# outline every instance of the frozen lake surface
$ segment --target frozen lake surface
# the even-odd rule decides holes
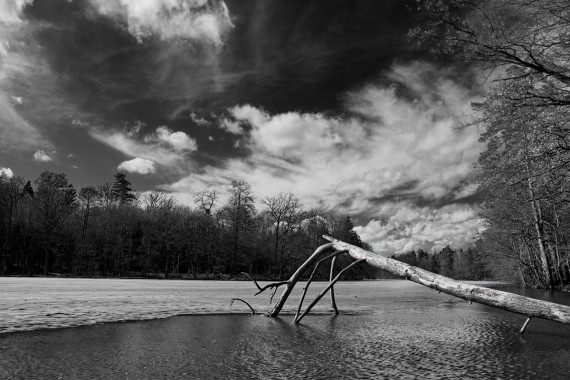
[[[0,278],[0,333],[31,330],[35,329],[79,326],[105,322],[154,319],[184,314],[217,314],[250,312],[246,305],[237,302],[230,308],[230,299],[242,298],[252,305],[258,314],[270,309],[269,291],[254,297],[257,290],[251,281],[198,281],[131,279],[77,279],[55,278]],[[466,302],[454,297],[439,293],[416,284],[400,280],[341,282],[335,287],[337,304],[342,311],[354,314],[359,313],[383,312],[387,308],[391,310],[408,310],[414,307]],[[304,283],[298,283],[283,311],[284,315],[295,313]],[[324,288],[324,283],[313,282],[305,302],[307,304]],[[328,313],[330,309],[328,299],[324,298],[313,310],[317,313]],[[281,287],[274,298],[274,303],[281,292]]]
[[[251,281],[198,281],[131,279],[76,279],[54,278],[0,278],[0,333],[39,329],[78,326],[106,322],[163,318],[183,314],[207,314],[248,313],[249,309],[244,304],[237,302],[230,308],[230,299],[242,298],[252,305],[258,314],[270,309],[269,291],[254,297],[257,290]],[[464,302],[456,298],[428,290],[418,285],[398,280],[341,282],[336,287],[337,304],[341,310],[351,313],[367,313],[377,311],[386,306],[407,309],[410,303],[415,304],[435,305],[444,302]],[[304,284],[299,282],[282,313],[290,314],[295,312]],[[305,302],[309,303],[324,287],[324,283],[313,282]],[[313,310],[318,313],[330,312],[330,303],[324,298]],[[281,287],[274,298],[274,303],[281,292]]]
[[[249,378],[270,379],[307,378],[445,378],[566,379],[570,370],[570,327],[549,321],[533,320],[522,337],[518,332],[526,318],[522,316],[468,302],[401,280],[342,282],[336,287],[337,301],[342,314],[337,317],[331,316],[327,301],[317,308],[318,315],[308,316],[299,327],[291,324],[292,316],[287,314],[277,319],[246,315],[248,307],[238,303],[229,308],[230,298],[245,298],[259,313],[270,308],[267,295],[253,296],[255,289],[251,282],[26,278],[0,278],[0,363],[0,378],[130,379],[185,378]],[[570,294],[526,290],[526,295],[570,305]],[[161,318],[181,314],[213,314],[217,315],[180,316],[137,323],[98,323]],[[300,283],[285,312],[293,313],[302,287]],[[324,286],[316,282],[312,286],[314,295]],[[71,329],[56,329],[56,327],[90,325]]]

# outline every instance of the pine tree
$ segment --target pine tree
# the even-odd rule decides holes
[[[23,188],[22,192],[22,196],[25,196],[34,197],[35,194],[29,179]]]
[[[136,198],[131,187],[131,183],[126,178],[126,174],[119,172],[115,174],[115,180],[112,186],[112,193],[115,199],[118,200],[120,205],[126,204],[130,204],[137,199]]]

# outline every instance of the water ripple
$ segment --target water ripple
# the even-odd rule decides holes
[[[40,330],[16,333],[0,334],[0,378],[21,379],[46,378],[79,379],[104,378],[140,379],[225,379],[229,378],[272,379],[308,378],[313,379],[480,379],[489,378],[512,379],[566,379],[570,369],[570,327],[534,319],[523,336],[518,333],[525,317],[476,304],[470,305],[466,302],[400,281],[392,283],[346,284],[338,289],[340,307],[351,312],[336,317],[329,314],[326,303],[319,311],[319,315],[310,315],[299,325],[292,325],[290,316],[271,318],[243,315],[182,316],[136,323],[110,323],[66,329]],[[30,329],[71,325],[136,316],[166,316],[179,312],[228,310],[226,295],[251,297],[251,284],[231,284],[231,291],[227,289],[227,283],[213,284],[167,282],[156,284],[160,289],[131,289],[129,284],[111,282],[115,286],[122,285],[122,290],[109,291],[109,296],[73,296],[80,291],[69,289],[67,294],[58,287],[59,297],[26,297],[33,302],[11,301],[16,305],[2,315],[9,315],[11,320],[2,322],[5,329]],[[266,299],[254,300],[254,307],[262,310],[268,307]],[[132,302],[124,302],[127,295]]]

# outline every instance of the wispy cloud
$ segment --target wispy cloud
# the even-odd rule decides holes
[[[2,137],[0,140],[0,146],[4,151],[21,150],[27,150],[35,147],[42,146],[49,149],[53,145],[43,137],[37,128],[21,116],[16,107],[1,90],[2,80],[0,77],[0,132]]]
[[[5,150],[30,150],[40,147],[51,150],[52,145],[45,133],[41,132],[33,119],[39,108],[45,109],[43,105],[51,103],[54,98],[53,87],[46,91],[51,95],[45,96],[44,90],[53,80],[45,63],[40,52],[41,48],[34,39],[33,34],[34,27],[25,20],[23,14],[24,8],[34,2],[31,0],[10,0],[0,2],[0,131],[2,135],[0,142],[0,147]],[[39,118],[45,119],[45,114]]]
[[[115,20],[120,23],[126,25],[129,32],[140,42],[147,37],[156,36],[162,39],[182,38],[219,47],[223,44],[223,38],[232,26],[227,7],[223,1],[211,0],[120,0],[113,1],[103,0],[90,0],[96,12]]]
[[[173,168],[177,168],[180,163],[188,159],[189,155],[198,149],[198,146],[195,139],[180,131],[175,132],[165,126],[159,126],[154,132],[141,136],[140,127],[136,126],[134,128],[111,131],[98,128],[90,128],[89,132],[92,137],[117,150],[129,156],[135,157],[146,160]]]
[[[137,173],[142,175],[155,173],[157,170],[156,165],[153,161],[145,159],[138,157],[131,160],[125,161],[118,165],[117,169],[121,171],[125,171],[131,173]]]

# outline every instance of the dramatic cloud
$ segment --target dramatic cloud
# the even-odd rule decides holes
[[[443,245],[451,231],[445,220],[471,210],[467,204],[474,191],[465,181],[481,149],[476,131],[454,129],[475,98],[469,88],[473,82],[459,73],[423,63],[396,65],[389,69],[394,60],[405,62],[421,53],[405,43],[405,35],[413,20],[403,2],[360,2],[323,7],[319,4],[298,5],[294,2],[228,2],[232,16],[222,0],[76,0],[64,1],[0,0],[0,161],[19,173],[28,173],[32,156],[39,162],[51,161],[54,170],[64,171],[74,164],[79,182],[108,177],[110,167],[141,174],[161,174],[138,179],[147,187],[158,185],[174,193],[181,202],[190,203],[195,192],[209,188],[225,188],[236,177],[250,182],[258,199],[284,191],[294,192],[307,206],[351,216],[361,224],[361,231],[379,250],[401,250],[404,237],[422,247]],[[457,222],[468,237],[478,222],[469,215]],[[396,225],[406,217],[421,230],[399,231]],[[104,154],[99,142],[125,155]],[[74,160],[55,160],[55,151],[64,156],[74,151]],[[409,212],[398,216],[395,204]]]
[[[196,141],[183,132],[175,132],[164,126],[158,127],[155,131],[144,136],[140,136],[140,125],[120,131],[108,131],[91,127],[89,131],[92,137],[127,155],[150,161],[171,167],[175,167],[183,160],[187,159],[189,154],[197,150],[198,148]]]
[[[153,161],[137,157],[131,160],[123,162],[118,165],[117,169],[122,171],[126,171],[131,173],[146,174],[150,174],[155,173],[157,169],[155,164]]]
[[[170,191],[191,193],[205,188],[225,185],[236,175],[249,182],[260,197],[287,191],[295,193],[308,205],[337,213],[377,219],[360,231],[382,252],[405,249],[396,242],[407,240],[408,244],[426,247],[463,244],[472,237],[480,222],[469,207],[445,210],[428,204],[445,204],[472,194],[473,190],[465,186],[465,181],[483,147],[479,144],[477,130],[457,130],[458,119],[469,109],[469,102],[474,99],[470,92],[450,79],[451,73],[423,63],[416,64],[396,67],[386,75],[394,83],[385,86],[369,85],[345,96],[347,117],[331,117],[321,114],[291,112],[273,115],[259,108],[247,104],[229,109],[230,119],[219,123],[222,129],[234,128],[234,134],[241,133],[240,141],[250,154],[245,158],[228,160],[223,168],[208,167],[167,187]],[[392,225],[407,218],[413,228],[403,231],[408,234],[397,239]],[[408,214],[395,214],[398,208],[390,208],[393,215],[381,212],[387,207],[404,201]],[[390,244],[379,242],[385,231],[391,232]],[[445,223],[450,217],[462,234]]]
[[[232,26],[227,7],[223,1],[190,0],[90,0],[96,11],[121,23],[126,23],[129,32],[140,42],[145,38],[157,35],[161,39],[183,38],[219,47],[222,45],[224,36]]]
[[[38,162],[49,162],[54,160],[46,153],[46,152],[42,150],[37,150],[33,155],[34,160]]]
[[[12,178],[14,176],[13,171],[9,168],[4,167],[0,167],[0,176],[4,176],[8,178]]]
[[[380,208],[380,212],[387,216],[382,219],[374,219],[364,226],[355,227],[355,230],[364,241],[371,242],[376,252],[388,254],[395,254],[407,252],[413,249],[421,248],[427,251],[440,250],[446,246],[459,247],[468,245],[474,236],[483,231],[483,221],[470,206],[450,205],[437,209],[426,207],[418,207],[406,202],[398,202],[391,204],[387,204]]]

